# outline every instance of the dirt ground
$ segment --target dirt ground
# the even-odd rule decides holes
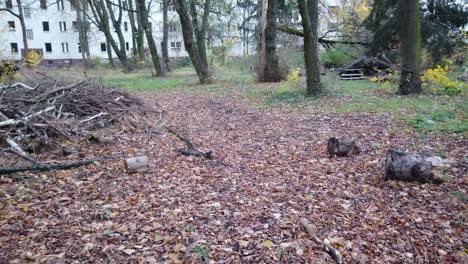
[[[146,154],[151,162],[149,172],[129,175],[125,173],[122,160],[100,162],[91,166],[52,173],[27,173],[20,177],[0,177],[0,263],[7,263],[233,263],[332,263],[329,255],[308,237],[299,222],[300,217],[308,219],[319,238],[327,240],[342,253],[344,263],[462,263],[467,261],[466,208],[466,154],[467,140],[456,141],[438,137],[420,138],[414,131],[401,127],[390,114],[316,114],[306,110],[257,109],[233,97],[173,93],[146,98],[150,104],[157,102],[167,111],[170,124],[189,137],[201,149],[214,151],[214,160],[180,155],[174,150],[184,145],[173,136],[163,131],[134,130],[124,125],[108,128],[111,142],[96,144],[85,143],[75,144],[84,158],[125,152]],[[446,157],[454,163],[445,172],[446,183],[440,185],[383,181],[383,172],[386,152],[391,146],[434,156],[442,148],[447,150]],[[326,142],[332,136],[359,140],[364,152],[356,157],[330,159],[326,152]],[[44,159],[62,159],[59,146]]]

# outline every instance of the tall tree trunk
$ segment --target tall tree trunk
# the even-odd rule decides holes
[[[156,75],[160,77],[165,75],[163,71],[159,60],[159,56],[157,50],[156,44],[153,37],[152,33],[152,29],[149,22],[149,15],[145,2],[145,0],[136,0],[137,9],[140,11],[140,16],[137,18],[141,20],[141,23],[145,32],[146,37],[151,56],[154,68],[155,68],[156,74]]]
[[[137,57],[136,47],[137,45],[136,37],[138,29],[137,29],[135,17],[135,11],[133,7],[133,0],[129,0],[127,1],[128,5],[128,9],[127,11],[130,23],[131,30],[132,36],[132,55],[134,62],[138,62],[139,61],[139,57]]]
[[[122,30],[122,25],[123,9],[122,2],[123,1],[119,0],[117,5],[110,2],[111,1],[106,1],[106,5],[108,10],[109,17],[110,16],[114,31],[117,35],[118,42],[119,48],[113,48],[118,57],[125,71],[132,71],[133,67],[129,61],[126,51],[126,42]],[[118,9],[117,14],[117,17],[114,9],[115,5]]]
[[[90,51],[89,51],[88,28],[88,24],[84,10],[87,10],[86,5],[87,5],[86,1],[79,0],[75,0],[70,3],[75,7],[76,11],[77,27],[81,51],[81,55],[84,67],[87,68],[89,67]]]
[[[27,37],[26,30],[26,26],[24,17],[23,10],[22,0],[17,0],[18,10],[18,17],[20,21],[20,24],[22,32],[22,38],[24,49],[24,53],[22,53],[26,56],[29,50]]]
[[[187,5],[186,0],[174,0],[174,4],[177,12],[179,15],[185,47],[193,64],[199,78],[201,84],[210,83],[211,81],[211,75],[208,64],[204,63],[202,58],[201,58],[197,44],[194,38],[194,31],[192,23]]]
[[[161,44],[163,60],[165,64],[167,70],[170,71],[170,62],[168,48],[169,27],[168,15],[169,1],[170,0],[163,0],[163,38]]]
[[[259,10],[258,36],[258,55],[259,61],[257,67],[258,80],[262,80],[263,79],[262,74],[263,76],[263,71],[265,63],[265,30],[267,22],[267,18],[268,0],[258,0],[259,2],[258,6]]]
[[[282,77],[279,68],[279,64],[278,57],[276,51],[276,28],[277,20],[278,4],[278,0],[268,0],[267,18],[267,22],[264,33],[265,42],[264,43],[265,46],[264,51],[264,64],[262,69],[259,69],[264,72],[260,76],[259,81],[264,82],[277,82],[281,81]]]
[[[114,69],[115,69],[115,65],[112,54],[112,48],[110,44],[108,43],[110,42],[106,42],[106,47],[108,58],[109,65]]]
[[[196,8],[195,1],[190,2],[193,30],[194,28],[196,38],[196,42],[199,53],[202,60],[205,65],[208,65],[207,51],[206,44],[206,35],[209,25],[208,21],[211,3],[211,0],[205,0],[204,9],[201,26],[198,21],[198,16]]]
[[[399,89],[399,93],[404,95],[418,93],[422,92],[420,73],[421,71],[421,42],[420,9],[420,5],[419,0],[399,0],[399,4],[400,20],[401,24],[400,29],[400,46],[401,68],[401,76]]]
[[[304,34],[304,57],[306,70],[307,86],[307,95],[312,96],[316,96],[323,93],[323,88],[320,81],[320,72],[318,52],[318,37],[317,33],[318,29],[318,0],[298,0],[299,11],[302,18],[302,22]]]

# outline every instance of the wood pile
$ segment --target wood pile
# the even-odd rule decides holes
[[[23,83],[16,83],[8,85],[0,84],[0,153],[7,152],[12,152],[24,158],[30,153],[39,153],[56,138],[64,138],[75,140],[88,136],[95,130],[113,123],[126,114],[144,110],[142,102],[138,99],[118,89],[104,87],[83,81],[71,84],[64,83],[50,78],[48,82],[43,82],[33,87]]]
[[[342,80],[354,80],[365,79],[372,76],[376,76],[386,72],[391,69],[393,65],[391,61],[383,54],[379,54],[379,55],[375,57],[371,57],[363,56],[360,58],[355,60],[349,64],[343,67],[335,69]]]

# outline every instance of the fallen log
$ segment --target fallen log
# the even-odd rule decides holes
[[[315,234],[312,228],[308,222],[305,218],[301,218],[303,219],[300,219],[300,222],[306,231],[309,235],[311,239],[311,240],[320,245],[323,246],[323,247],[333,260],[335,263],[340,264],[342,263],[342,257],[338,250],[336,249],[328,243],[325,242],[319,239]]]
[[[117,156],[103,157],[99,157],[99,158],[83,160],[71,162],[67,162],[52,164],[36,164],[32,166],[28,167],[18,167],[4,168],[0,168],[0,175],[14,174],[19,172],[40,171],[47,171],[64,170],[84,166],[89,165],[95,162],[100,161],[110,160],[123,157],[123,155],[115,155]]]
[[[414,181],[424,183],[442,183],[443,180],[435,176],[432,169],[432,163],[424,158],[420,156],[413,154],[399,151],[394,149],[390,149],[387,154],[386,160],[385,171],[385,180],[391,180]]]
[[[144,172],[148,170],[149,162],[149,160],[147,156],[141,156],[139,157],[126,158],[125,161],[125,165],[127,172],[127,173],[131,174],[140,172]]]
[[[361,149],[360,148],[355,141],[348,142],[346,141],[341,141],[334,137],[333,137],[328,140],[327,148],[330,158],[332,158],[336,156],[341,157],[351,156],[356,155],[361,153]]]

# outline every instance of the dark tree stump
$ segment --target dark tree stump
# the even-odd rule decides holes
[[[390,149],[387,154],[385,170],[385,180],[391,180],[414,181],[424,183],[440,183],[444,181],[434,175],[432,168],[433,167],[431,162],[420,156],[404,152],[398,151],[394,149]]]
[[[342,157],[350,156],[359,154],[361,153],[361,149],[360,148],[355,141],[348,142],[344,141],[341,141],[333,137],[328,140],[328,142],[327,149],[330,156],[330,158],[337,156]]]

